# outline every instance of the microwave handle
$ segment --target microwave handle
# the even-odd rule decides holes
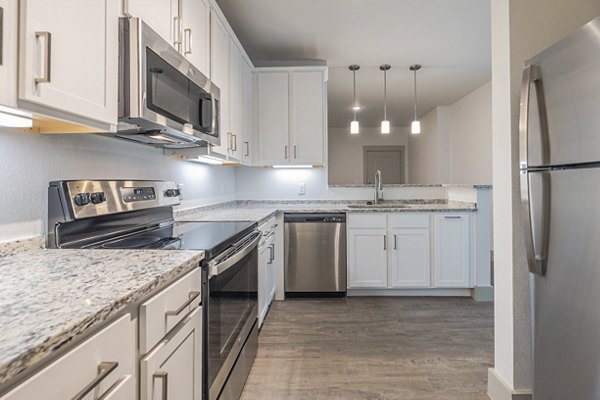
[[[214,95],[210,95],[211,105],[211,133],[216,135],[219,136],[219,133],[217,129],[218,118],[217,111],[217,100],[216,100]]]

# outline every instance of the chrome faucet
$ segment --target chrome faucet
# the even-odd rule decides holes
[[[383,184],[381,176],[381,171],[377,170],[375,174],[375,190],[374,203],[377,204],[381,201],[383,201]]]

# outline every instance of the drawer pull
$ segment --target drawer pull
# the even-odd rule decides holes
[[[169,373],[160,371],[153,374],[154,379],[155,378],[160,379],[163,381],[162,388],[162,393],[161,400],[168,400],[168,374]]]
[[[37,84],[42,83],[49,83],[51,80],[51,41],[52,37],[50,32],[46,31],[35,31],[35,37],[37,41],[40,38],[44,38],[45,43],[45,47],[43,61],[43,66],[44,74],[40,77],[35,77],[33,81]]]
[[[78,393],[73,397],[73,400],[81,400],[95,388],[111,373],[119,366],[118,362],[103,362],[98,365],[98,375],[89,383]],[[109,389],[109,393],[113,389],[114,385]]]
[[[462,219],[462,217],[460,216],[444,216],[445,219]]]
[[[176,310],[171,311],[167,311],[166,314],[168,316],[177,316],[187,308],[195,299],[199,297],[200,293],[201,292],[193,291],[189,293],[189,299]]]

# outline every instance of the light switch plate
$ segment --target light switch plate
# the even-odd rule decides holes
[[[298,183],[298,194],[301,195],[305,195],[306,193],[306,184],[304,183]]]

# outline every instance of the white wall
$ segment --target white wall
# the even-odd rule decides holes
[[[468,184],[489,184],[492,180],[492,144],[491,81],[482,86],[451,105],[437,107],[421,118],[422,133],[418,135],[408,135],[409,183],[437,183]]]
[[[596,0],[579,0],[575,2],[560,0],[494,0],[492,4],[492,26],[493,160],[493,208],[495,271],[495,367],[490,372],[488,387],[490,397],[495,400],[509,398],[511,393],[526,393],[531,391],[531,335],[529,274],[527,270],[521,225],[518,190],[518,119],[520,82],[523,62],[562,37],[600,14],[600,2]]]
[[[350,200],[371,200],[375,196],[373,187],[357,188],[328,188],[326,168],[300,169],[281,169],[236,167],[236,197],[241,200],[325,200],[329,199]],[[446,188],[388,187],[384,185],[384,198],[389,199],[412,199],[416,198],[435,199],[441,199],[446,198]],[[298,195],[298,183],[306,183],[306,195]]]
[[[64,179],[118,179],[122,178],[143,179],[165,179],[184,184],[184,199],[181,206],[188,206],[235,199],[235,173],[233,168],[221,167],[212,167],[173,159],[163,156],[160,150],[119,140],[91,135],[41,135],[18,132],[0,131],[0,168],[2,184],[0,199],[0,242],[38,235],[44,233],[47,214],[47,196],[46,191],[49,181]]]
[[[349,127],[345,128],[336,128],[330,127],[328,131],[328,162],[329,184],[362,184],[364,172],[364,157],[363,146],[406,146],[407,142],[406,136],[409,129],[402,127],[392,127],[390,135],[381,135],[379,127],[360,127],[360,134],[354,135],[349,134]],[[407,158],[405,152],[405,172],[407,165]]]

